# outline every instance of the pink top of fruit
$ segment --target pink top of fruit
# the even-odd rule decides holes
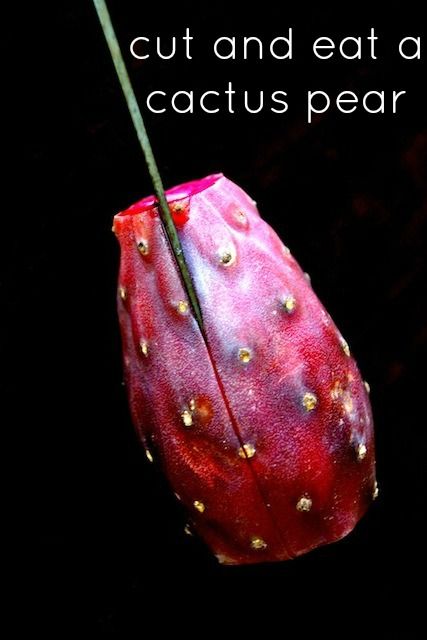
[[[217,174],[214,174],[201,179],[188,182],[168,189],[165,193],[167,202],[170,203],[190,197],[205,190],[214,184],[224,176],[221,172]],[[156,198],[153,194],[140,200],[128,208],[118,214],[120,216],[135,215],[152,209],[156,202]]]

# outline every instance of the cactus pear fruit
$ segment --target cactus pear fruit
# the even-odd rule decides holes
[[[238,564],[291,559],[316,547],[340,539],[351,531],[376,495],[373,425],[367,385],[363,381],[347,344],[314,293],[303,271],[270,226],[260,218],[254,202],[235,184],[220,174],[172,188],[166,193],[203,316],[203,333],[193,316],[170,245],[163,230],[154,197],[145,198],[114,217],[114,229],[122,248],[118,292],[118,310],[123,344],[125,377],[133,423],[146,449],[147,458],[161,463],[176,495],[189,511],[192,526],[224,564]]]

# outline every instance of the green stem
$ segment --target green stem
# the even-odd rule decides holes
[[[180,241],[167,202],[162,182],[143,120],[122,55],[106,4],[104,0],[93,0],[113,61],[127,104],[145,159],[159,205],[160,215],[167,236],[179,268],[186,291],[194,314],[200,328],[203,334],[203,325],[201,312],[197,297],[185,259]]]

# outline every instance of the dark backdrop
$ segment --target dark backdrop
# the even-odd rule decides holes
[[[318,604],[322,612],[313,621],[332,621],[340,611],[363,633],[368,615],[384,609],[391,618],[402,609],[408,623],[416,618],[423,592],[421,565],[424,545],[426,406],[424,366],[427,340],[426,275],[426,156],[427,142],[425,62],[402,62],[389,50],[393,39],[411,34],[426,36],[420,9],[405,2],[387,3],[387,8],[306,3],[299,9],[282,2],[242,8],[224,2],[174,5],[113,0],[109,4],[123,48],[137,35],[181,34],[187,25],[200,40],[230,34],[272,37],[295,27],[295,62],[212,62],[195,43],[194,61],[136,63],[126,55],[137,94],[142,99],[152,89],[222,89],[230,78],[238,88],[289,91],[291,107],[286,115],[146,115],[146,120],[166,186],[221,170],[255,198],[263,215],[274,227],[312,278],[313,286],[346,337],[371,388],[376,428],[380,498],[349,538],[289,563],[239,568],[220,568],[199,541],[183,536],[184,516],[159,472],[148,465],[132,430],[122,378],[120,344],[115,307],[118,248],[110,229],[113,214],[152,190],[91,2],[31,3],[6,19],[2,43],[5,55],[4,136],[18,152],[18,183],[5,184],[5,233],[3,243],[2,301],[7,324],[5,350],[12,356],[5,370],[5,388],[12,405],[5,429],[19,436],[19,455],[10,478],[12,488],[23,487],[14,503],[22,519],[18,557],[26,559],[18,580],[26,598],[21,597],[21,616],[44,629],[52,626],[61,638],[72,626],[88,632],[124,633],[124,629],[142,633],[149,619],[161,627],[174,600],[181,606],[175,622],[191,628],[200,612],[209,626],[229,614],[243,631],[254,623],[280,623],[281,633],[294,621],[305,624]],[[307,126],[302,96],[308,88],[332,90],[407,89],[397,116],[344,115],[331,112]],[[316,35],[366,35],[373,25],[382,39],[377,51],[387,60],[312,64],[309,43]],[[155,602],[164,606],[164,615],[152,614]]]

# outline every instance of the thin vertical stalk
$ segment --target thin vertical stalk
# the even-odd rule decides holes
[[[203,322],[200,307],[183,252],[180,240],[166,200],[163,184],[139,107],[124,61],[106,4],[104,0],[93,0],[110,52],[121,87],[141,146],[159,205],[160,217],[180,271],[183,283],[195,317],[202,332],[203,332]]]

